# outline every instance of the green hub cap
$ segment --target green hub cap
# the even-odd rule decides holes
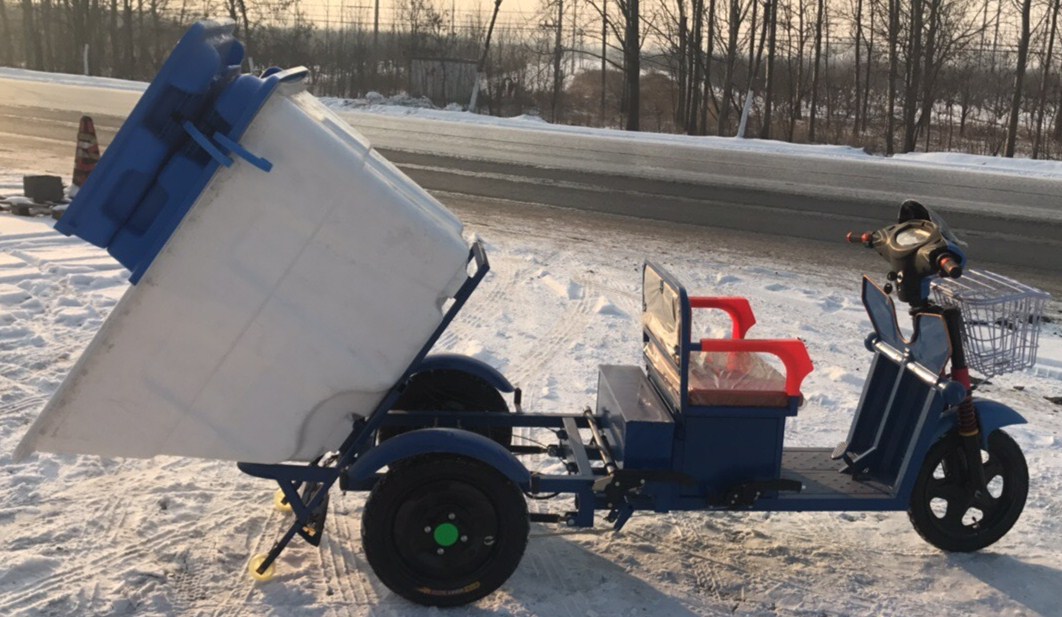
[[[452,546],[458,541],[459,535],[459,530],[454,524],[447,522],[436,527],[433,533],[433,538],[438,545],[445,548]]]

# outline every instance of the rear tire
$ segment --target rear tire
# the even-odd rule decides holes
[[[481,411],[503,413],[509,413],[508,405],[498,390],[479,377],[455,369],[440,369],[416,374],[410,380],[402,394],[393,406],[394,410],[415,411]],[[512,444],[512,427],[490,427],[469,430],[485,436],[507,448]],[[378,430],[378,443],[390,438],[420,427],[384,426]]]
[[[520,488],[494,468],[475,460],[448,455],[423,455],[394,467],[376,484],[365,505],[362,521],[362,541],[367,560],[379,579],[396,594],[418,604],[443,607],[463,605],[485,597],[504,583],[517,568],[525,549],[529,531],[529,521],[526,502]]]
[[[945,551],[970,552],[989,546],[1004,536],[1018,520],[1026,502],[1028,490],[1028,468],[1020,448],[1009,435],[1001,430],[996,430],[988,437],[988,450],[981,451],[989,495],[978,494],[966,485],[967,457],[960,437],[952,432],[930,448],[915,483],[908,514],[915,530],[929,543]]]

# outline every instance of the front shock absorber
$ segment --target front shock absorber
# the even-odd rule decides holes
[[[951,378],[966,387],[966,396],[957,408],[958,421],[957,426],[966,456],[969,479],[976,491],[982,490],[986,485],[981,454],[981,435],[979,417],[972,399],[972,387],[962,339],[962,317],[959,308],[952,307],[944,310],[943,315],[947,326],[952,347],[951,368]]]

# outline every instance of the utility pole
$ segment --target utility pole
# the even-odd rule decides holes
[[[477,68],[477,74],[469,104],[468,111],[475,113],[477,108],[477,101],[481,83],[485,77],[484,73],[493,31],[502,0],[495,0],[494,8],[491,20],[489,25],[483,50]]]
[[[372,87],[378,87],[375,81],[379,56],[379,27],[380,5],[380,0],[375,0],[374,3],[373,41],[371,57],[372,65],[370,74],[374,77]]]
[[[600,104],[600,110],[601,126],[605,127],[606,107],[607,67],[606,59],[607,57],[607,34],[608,36],[607,20],[608,0],[602,0],[602,20],[601,41],[602,45],[601,50],[601,81]]]
[[[553,77],[554,84],[552,100],[552,114],[551,121],[556,122],[560,94],[563,83],[561,71],[561,66],[563,54],[562,45],[562,34],[563,14],[564,0],[557,0],[558,9],[557,15],[554,56],[554,72]]]
[[[569,74],[574,75],[576,71],[576,53],[577,47],[578,21],[578,2],[573,2],[572,9],[573,14],[571,28],[570,62]]]

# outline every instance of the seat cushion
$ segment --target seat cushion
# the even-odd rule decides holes
[[[689,404],[701,406],[757,407],[786,407],[789,403],[789,397],[785,391],[786,377],[761,358],[760,354],[749,352],[691,352],[689,371]]]

